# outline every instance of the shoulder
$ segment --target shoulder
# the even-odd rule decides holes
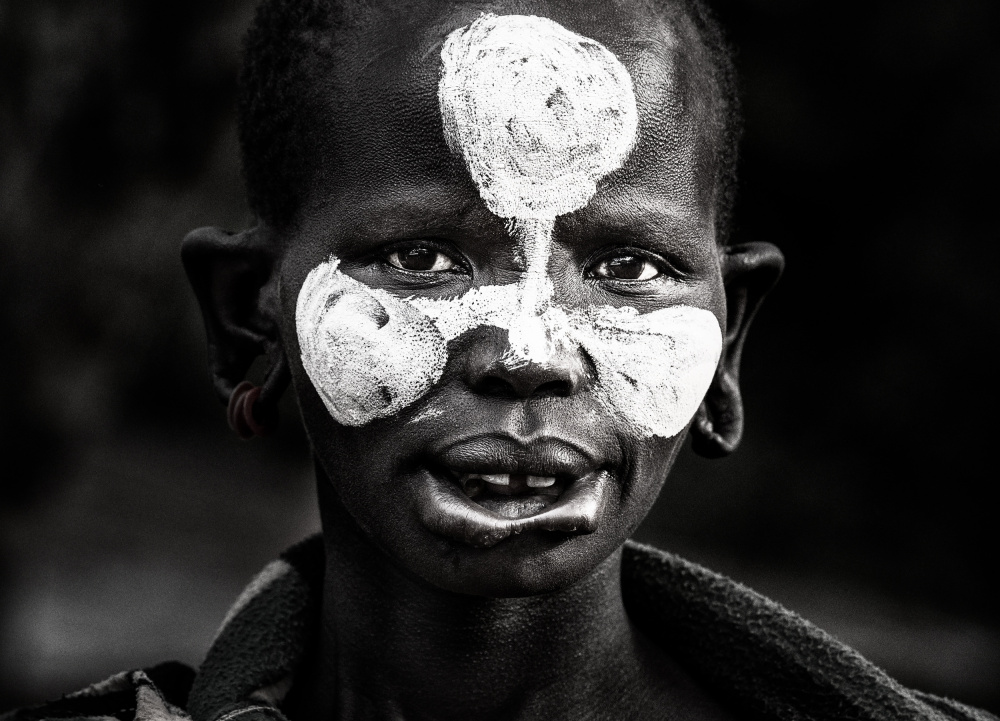
[[[633,622],[655,643],[667,650],[690,674],[737,708],[747,709],[757,717],[771,719],[860,720],[997,721],[994,715],[948,700],[907,689],[855,652],[801,617],[739,583],[658,549],[629,542],[623,552],[622,570],[624,603]]]
[[[184,709],[195,674],[194,670],[182,663],[168,662],[146,669],[121,673],[53,702],[0,714],[0,721],[41,721],[51,719],[71,719],[79,721],[119,719],[153,721],[178,721],[190,719]]]

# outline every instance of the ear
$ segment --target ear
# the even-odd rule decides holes
[[[739,385],[739,371],[742,349],[749,325],[765,296],[778,280],[784,267],[784,259],[780,249],[769,243],[755,242],[725,247],[722,262],[722,272],[727,301],[727,332],[723,344],[722,357],[713,382],[695,417],[691,428],[692,446],[696,453],[707,458],[717,458],[730,454],[739,444],[743,434],[744,416],[742,398]]]
[[[207,333],[210,369],[216,394],[223,403],[228,403],[234,389],[244,378],[254,360],[262,354],[266,358],[265,378],[254,408],[255,416],[276,413],[276,405],[289,380],[289,369],[279,331],[280,308],[277,289],[277,266],[280,244],[273,231],[263,225],[237,234],[212,227],[197,229],[188,234],[182,242],[182,260],[189,280],[199,301]]]

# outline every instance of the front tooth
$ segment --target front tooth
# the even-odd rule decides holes
[[[527,478],[527,486],[533,488],[546,488],[554,485],[556,479],[553,477],[546,477],[529,475]]]
[[[484,474],[480,476],[487,482],[496,485],[509,486],[510,484],[510,474]]]

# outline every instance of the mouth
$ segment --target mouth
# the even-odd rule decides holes
[[[589,534],[596,531],[611,481],[611,475],[586,453],[567,443],[549,438],[524,444],[507,437],[483,436],[454,444],[434,455],[423,474],[417,510],[425,526],[434,533],[476,547],[489,548],[507,538],[529,531],[569,535]]]

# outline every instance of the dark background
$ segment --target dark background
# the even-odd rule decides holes
[[[996,513],[987,490],[995,485],[998,234],[996,225],[1000,71],[998,4],[989,0],[928,0],[809,3],[786,0],[721,0],[715,5],[739,50],[747,118],[736,240],[772,240],[787,253],[788,272],[756,321],[744,359],[748,430],[742,449],[722,462],[684,456],[640,537],[730,574],[799,611],[911,684],[1000,710],[1000,618],[989,585],[998,571]],[[251,0],[0,0],[0,452],[0,709],[49,697],[120,670],[174,657],[196,664],[233,597],[265,560],[317,526],[306,447],[290,406],[278,438],[244,445],[231,436],[210,390],[200,320],[179,265],[178,244],[185,231],[204,223],[239,228],[250,224],[239,176],[233,109],[240,36],[250,20]]]

